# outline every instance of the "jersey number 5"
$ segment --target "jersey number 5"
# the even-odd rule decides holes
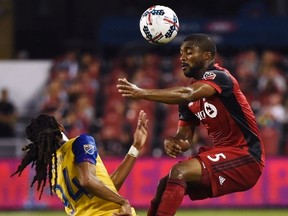
[[[220,160],[221,158],[226,159],[226,156],[222,153],[218,153],[220,154],[215,154],[214,157],[212,157],[209,155],[206,157],[213,162],[216,162]]]

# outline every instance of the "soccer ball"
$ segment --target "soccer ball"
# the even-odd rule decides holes
[[[170,8],[165,6],[160,5],[156,5],[149,8],[141,15],[139,26],[140,24],[140,30],[143,37],[150,43],[159,45],[164,44],[166,44],[173,40],[177,34],[179,29],[179,21],[177,16],[175,12]]]

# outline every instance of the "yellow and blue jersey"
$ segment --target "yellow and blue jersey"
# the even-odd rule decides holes
[[[76,165],[82,162],[86,162],[95,164],[96,176],[108,187],[112,190],[117,193],[117,191],[98,153],[94,138],[87,135],[81,135],[77,137],[69,140],[57,150],[57,170],[58,174],[57,183],[55,186],[57,195],[62,201],[65,207],[65,210],[68,215],[75,216],[110,216],[114,213],[119,211],[122,208],[118,204],[108,201],[102,199],[92,195],[80,185],[77,176],[77,172]],[[133,208],[134,216],[136,214]]]

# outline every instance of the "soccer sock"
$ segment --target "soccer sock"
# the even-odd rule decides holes
[[[156,216],[156,215],[158,208],[162,195],[165,190],[167,181],[168,179],[168,175],[166,176],[160,180],[158,185],[157,187],[157,191],[155,196],[151,202],[150,206],[147,213],[147,216]]]
[[[147,212],[147,216],[156,216],[156,214],[159,204],[159,202],[158,202],[154,199],[150,202],[150,206]]]
[[[174,179],[168,179],[166,188],[162,196],[161,201],[159,205],[158,210],[156,215],[159,216],[171,216],[175,215],[176,211],[181,204],[184,197],[187,185],[184,181],[176,178],[172,178]]]

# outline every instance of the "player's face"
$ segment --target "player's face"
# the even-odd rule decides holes
[[[188,77],[193,77],[197,79],[198,79],[200,74],[201,68],[202,70],[205,65],[205,52],[201,50],[198,46],[194,45],[193,42],[186,41],[188,42],[183,42],[180,48],[180,56],[181,66],[185,76]]]
[[[62,134],[63,132],[64,134],[65,130],[65,129],[63,125],[59,123],[58,122],[58,127]],[[62,135],[62,136],[59,141],[60,144],[63,139],[63,133]]]
[[[58,127],[61,132],[65,132],[65,129],[63,125],[59,123],[58,122]]]

